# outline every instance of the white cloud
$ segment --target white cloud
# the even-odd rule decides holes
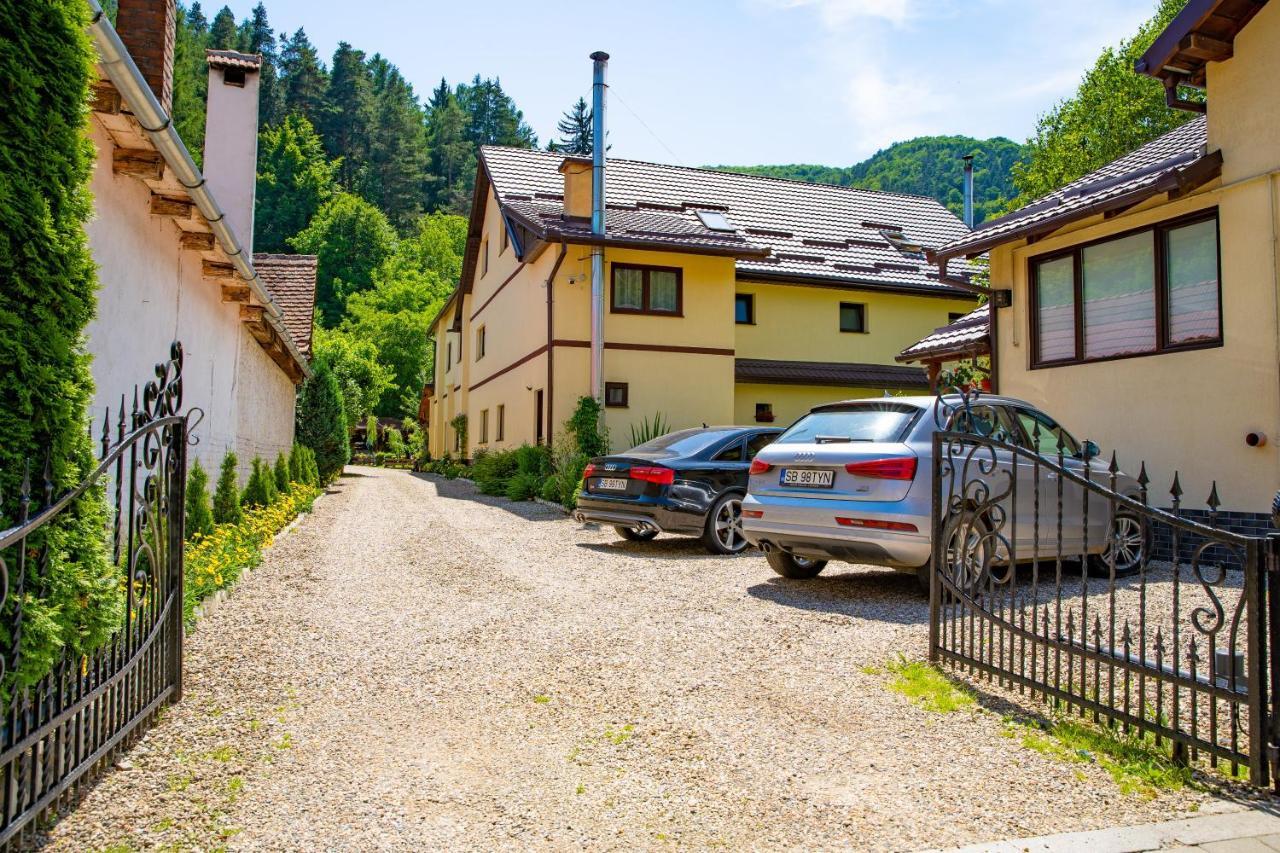
[[[845,83],[844,103],[853,129],[852,149],[867,153],[897,141],[935,132],[939,122],[951,104],[951,100],[933,89],[930,81],[921,74],[908,72],[909,76],[887,77],[878,63],[855,69]]]

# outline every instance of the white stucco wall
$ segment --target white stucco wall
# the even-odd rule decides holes
[[[113,429],[122,393],[130,405],[134,389],[154,377],[154,364],[167,359],[172,340],[184,343],[184,406],[202,408],[206,414],[193,433],[200,442],[191,450],[213,478],[225,452],[237,450],[243,484],[257,442],[273,447],[293,441],[294,386],[240,324],[238,304],[223,304],[219,286],[202,278],[200,253],[180,250],[176,226],[167,219],[149,214],[150,190],[138,179],[112,174],[109,137],[95,123],[91,135],[101,154],[91,182],[96,213],[86,228],[99,279],[97,315],[86,329],[95,383],[95,435],[99,434],[104,407],[111,405]],[[251,404],[254,414],[241,418],[240,409]]]

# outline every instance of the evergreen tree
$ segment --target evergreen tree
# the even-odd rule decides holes
[[[305,116],[293,114],[276,127],[264,129],[260,135],[255,212],[255,245],[260,252],[287,252],[289,239],[305,229],[322,206],[336,191],[336,165],[327,159],[320,139]]]
[[[199,0],[195,0],[192,4],[189,10],[184,11],[186,18],[193,32],[200,35],[208,34],[209,24],[203,12],[201,4]]]
[[[307,117],[314,126],[324,111],[325,93],[328,86],[328,76],[304,30],[300,27],[285,43],[280,53],[280,86],[282,92],[284,114],[300,114]]]
[[[304,457],[302,445],[295,443],[291,449],[288,460],[289,476],[292,482],[299,483],[305,483],[304,466]]]
[[[273,502],[272,495],[274,488],[274,476],[269,466],[264,464],[260,457],[255,457],[252,462],[251,473],[241,499],[241,506],[246,509],[270,506]]]
[[[322,207],[306,229],[288,241],[297,251],[318,256],[316,304],[325,325],[333,326],[342,318],[344,304],[350,294],[367,289],[372,285],[374,272],[395,250],[395,233],[381,211],[357,196],[340,192]]]
[[[173,76],[172,111],[176,129],[196,162],[201,165],[205,128],[208,71],[204,52],[209,43],[209,27],[196,3],[188,13],[179,3],[176,12],[175,45]]]
[[[221,50],[238,50],[240,45],[240,34],[235,21],[234,15],[229,7],[224,5],[216,14],[210,27],[209,40],[209,48]]]
[[[406,231],[422,211],[429,164],[424,116],[411,87],[396,68],[380,56],[371,59],[374,99],[372,122],[376,130],[369,143],[367,167],[361,175],[360,193],[381,209],[399,231]]]
[[[340,474],[350,455],[346,418],[340,390],[335,376],[326,364],[322,361],[315,364],[312,376],[305,381],[299,393],[296,434],[299,442],[314,451],[319,484],[327,484]]]
[[[213,500],[213,520],[217,524],[239,523],[242,519],[237,473],[238,461],[235,452],[227,452],[223,458]]]
[[[288,465],[284,453],[279,453],[274,468],[274,479],[277,492],[282,495],[290,490],[290,478]]]
[[[446,79],[442,77],[439,84],[433,89],[428,104],[427,110],[429,115],[438,108],[444,105],[447,101],[453,97],[453,93],[448,84]]]
[[[1134,72],[1134,64],[1183,7],[1187,0],[1161,0],[1156,13],[1134,36],[1121,42],[1118,47],[1105,49],[1092,68],[1087,71],[1074,95],[1063,101],[1039,119],[1034,137],[1029,140],[1027,158],[1013,168],[1013,179],[1021,195],[1015,205],[1040,197],[1094,170],[1190,120],[1191,113],[1167,107],[1162,82]]]
[[[428,194],[432,210],[466,214],[469,210],[476,168],[476,151],[468,135],[467,116],[450,92],[441,104],[432,108],[428,125],[431,183]]]
[[[246,52],[259,54],[264,58],[260,73],[259,106],[259,119],[262,126],[267,127],[274,125],[284,118],[284,99],[279,80],[277,66],[279,61],[276,36],[269,24],[265,7],[261,1],[252,9],[252,17],[248,22]]]
[[[581,96],[576,103],[563,116],[556,126],[561,138],[549,143],[548,150],[559,152],[571,155],[590,156],[593,151],[593,111]]]
[[[185,494],[185,537],[188,541],[197,535],[208,536],[213,530],[213,518],[208,489],[208,476],[198,459],[194,459],[188,472]]]
[[[338,177],[342,186],[349,190],[357,187],[357,179],[366,164],[374,125],[374,104],[372,75],[363,53],[345,42],[340,42],[332,60],[332,67],[325,99],[325,110],[317,124],[330,157],[341,158]]]
[[[47,459],[54,496],[78,485],[97,465],[87,428],[93,384],[83,333],[95,310],[96,275],[83,227],[93,211],[88,185],[96,154],[89,138],[87,98],[96,55],[87,36],[88,8],[81,0],[44,0],[38,3],[0,3],[0,70],[5,108],[0,113],[0,283],[0,481],[0,525],[8,526],[20,517],[20,485],[29,466],[33,489],[33,513],[43,505],[43,467]],[[64,650],[75,663],[122,624],[120,591],[123,577],[109,559],[103,543],[107,512],[100,487],[89,490],[28,539],[23,546],[42,559],[28,559],[20,665],[3,673],[5,695],[15,683],[29,685],[45,673]],[[20,562],[9,551],[8,582],[16,587]]]
[[[470,85],[461,84],[457,87],[456,98],[468,118],[467,134],[474,147],[485,145],[499,145],[526,148],[537,147],[537,136],[524,121],[522,112],[517,108],[511,98],[504,92],[498,79],[483,79],[477,74]]]

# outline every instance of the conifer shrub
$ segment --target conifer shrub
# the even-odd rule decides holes
[[[288,466],[290,481],[298,483],[305,483],[303,447],[296,443],[292,446],[288,459]]]
[[[213,519],[215,524],[238,523],[242,517],[237,473],[238,461],[235,453],[229,451],[223,458],[213,500]]]
[[[280,453],[277,457],[274,468],[274,479],[277,492],[282,495],[290,490],[291,480],[288,463],[284,454]]]
[[[274,477],[269,467],[265,466],[259,457],[255,457],[252,463],[251,473],[241,498],[241,506],[245,509],[269,506],[272,502],[271,497],[271,491],[274,487]]]
[[[87,429],[93,389],[89,358],[83,346],[83,330],[94,314],[96,278],[83,227],[92,210],[87,184],[95,158],[88,136],[86,100],[95,57],[85,30],[89,12],[83,0],[47,0],[37,3],[0,3],[0,72],[4,106],[0,113],[0,331],[0,422],[0,528],[16,523],[20,512],[20,485],[29,464],[34,492],[33,512],[43,501],[43,466],[47,457],[55,497],[79,485],[95,467],[94,448]],[[24,542],[30,553],[48,549],[47,580],[37,583],[40,560],[27,560],[20,666],[3,674],[4,687],[32,684],[55,663],[64,650],[76,657],[99,646],[123,623],[120,573],[108,557],[105,536],[107,509],[102,487],[89,490]],[[15,583],[16,554],[7,552],[11,584]],[[0,629],[0,647],[9,648],[13,638]]]
[[[188,471],[185,493],[185,537],[188,541],[197,536],[207,536],[212,531],[214,524],[208,489],[208,476],[198,459],[194,459]]]
[[[342,396],[338,382],[330,367],[322,359],[314,364],[313,375],[305,381],[299,395],[296,432],[298,441],[314,451],[319,485],[326,485],[339,475],[350,457],[350,449]]]

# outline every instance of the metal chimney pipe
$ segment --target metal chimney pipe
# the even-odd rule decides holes
[[[606,74],[609,55],[601,50],[590,55],[593,62],[593,93],[592,198],[591,233],[601,239],[605,234],[605,152],[606,124],[605,120],[607,83]],[[602,403],[604,390],[603,367],[605,281],[603,246],[598,243],[591,248],[591,348],[590,379],[592,396]]]
[[[963,156],[964,164],[964,200],[963,219],[966,226],[971,230],[974,225],[974,196],[973,153]]]

